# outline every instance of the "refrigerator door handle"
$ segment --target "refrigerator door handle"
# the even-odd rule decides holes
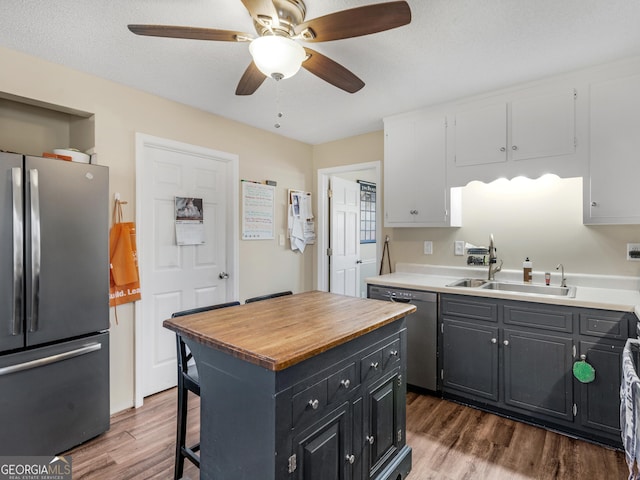
[[[40,284],[41,254],[40,208],[39,203],[39,192],[38,169],[29,169],[30,189],[30,218],[31,240],[31,292],[29,322],[29,331],[34,332],[38,330],[39,316]]]
[[[100,350],[103,344],[94,342],[77,349],[46,357],[5,367],[0,368],[0,377],[6,375],[18,372],[32,369],[40,367],[89,353]]]
[[[23,277],[24,273],[23,264],[23,213],[22,180],[22,169],[19,167],[13,167],[11,172],[12,180],[12,196],[13,240],[13,300],[10,330],[12,335],[15,336],[22,334],[22,328]]]

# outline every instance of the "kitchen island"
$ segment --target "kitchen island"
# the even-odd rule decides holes
[[[406,342],[405,316],[416,310],[414,306],[345,296],[314,291],[166,320],[163,326],[183,336],[196,361],[201,385],[201,479],[345,479],[404,479],[411,468],[411,449],[405,442]]]

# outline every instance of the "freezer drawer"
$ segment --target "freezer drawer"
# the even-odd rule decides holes
[[[105,332],[75,340],[12,354],[0,356],[0,423],[2,431],[0,438],[0,451],[2,455],[56,455],[109,429],[109,333]]]

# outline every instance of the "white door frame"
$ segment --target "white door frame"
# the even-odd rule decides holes
[[[338,175],[350,172],[369,170],[375,170],[375,182],[377,186],[376,203],[376,263],[379,262],[381,255],[381,237],[382,233],[381,204],[381,161],[377,161],[319,169],[317,173],[318,210],[317,229],[317,240],[318,244],[317,253],[317,282],[316,289],[323,291],[328,291],[329,279],[329,268],[326,253],[330,243],[329,234],[329,226],[330,222],[328,196],[329,182],[331,175]]]
[[[144,221],[141,217],[142,207],[142,195],[144,152],[146,146],[178,151],[190,155],[212,157],[219,161],[227,162],[228,166],[226,182],[229,187],[227,191],[226,205],[228,210],[226,230],[227,255],[226,260],[230,277],[227,287],[227,300],[231,301],[238,298],[239,294],[239,162],[238,155],[222,152],[207,148],[140,133],[136,133],[136,148],[135,152],[136,164],[136,225],[140,227]],[[136,408],[143,405],[143,399],[141,375],[143,362],[142,357],[142,345],[143,331],[141,302],[136,302],[134,311],[135,325],[135,341],[134,404]],[[143,245],[142,239],[145,233],[144,228],[137,227],[136,231],[137,245]],[[145,253],[138,250],[138,255],[141,256]]]

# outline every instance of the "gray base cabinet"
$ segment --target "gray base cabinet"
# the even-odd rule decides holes
[[[411,469],[411,449],[406,444],[406,322],[403,318],[283,370],[271,371],[186,338],[196,360],[201,381],[201,480],[226,478],[253,480],[404,480]]]
[[[620,447],[619,400],[622,350],[636,320],[635,316],[629,313],[526,302],[451,295],[440,296],[440,363],[442,391],[445,398],[450,398],[597,442]],[[592,383],[581,383],[573,375],[573,364],[583,358],[595,368],[596,378]]]

